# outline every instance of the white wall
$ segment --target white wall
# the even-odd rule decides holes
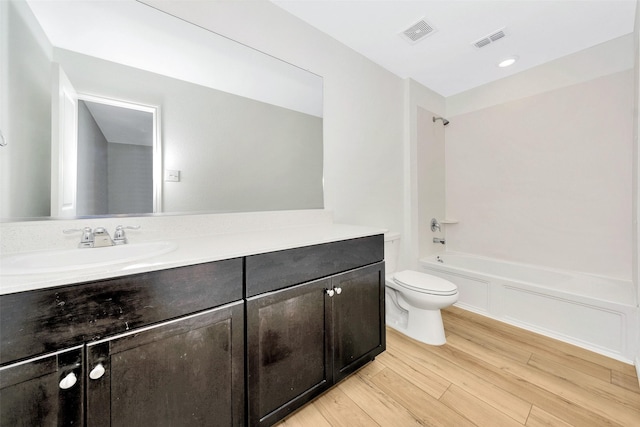
[[[536,79],[555,68],[562,69],[570,59],[566,59],[521,74],[517,78],[526,83],[528,93],[521,98],[492,103],[470,99],[470,105],[490,105],[449,117],[451,123],[446,129],[447,183],[447,214],[461,221],[447,230],[447,249],[457,251],[556,268],[572,270],[630,280],[632,273],[632,179],[633,72],[630,68],[572,84],[538,87],[539,92],[531,96],[531,90],[536,88]],[[460,99],[473,97],[474,92],[452,99],[452,109],[459,109]],[[612,49],[596,49],[592,56],[595,68],[603,58],[596,53]],[[486,87],[474,93],[486,96]],[[629,58],[631,50],[619,49]],[[585,53],[579,57],[586,66]],[[610,43],[610,48],[620,41]]]
[[[50,125],[51,107],[51,48],[32,15],[24,3],[1,1],[0,6],[0,38],[2,45],[0,61],[2,69],[0,83],[0,128],[8,145],[0,148],[0,178],[4,187],[12,190],[0,192],[0,218],[7,218],[49,216],[50,208],[50,161],[51,129]],[[9,40],[14,48],[8,49]]]
[[[431,118],[435,116],[444,116],[446,107],[445,98],[409,78],[406,82],[406,103],[405,118],[407,127],[405,149],[405,204],[406,208],[404,232],[401,246],[407,262],[406,267],[416,268],[418,259],[431,253],[443,250],[441,246],[432,244],[432,236],[444,236],[444,234],[433,234],[430,229],[430,218],[435,217],[439,220],[445,216],[445,187],[444,128],[440,122],[435,126]]]
[[[419,194],[418,213],[418,224],[419,254],[420,258],[443,251],[445,247],[440,243],[433,243],[433,237],[444,238],[448,226],[442,221],[446,218],[445,199],[445,172],[446,168],[445,147],[445,128],[442,121],[432,121],[438,115],[422,108],[418,108],[417,121],[418,190]],[[432,217],[440,222],[440,231],[432,231],[430,225]]]
[[[146,213],[153,212],[153,146],[119,143],[107,143],[107,167],[108,171],[107,186],[108,214]]]
[[[77,151],[78,159],[76,204],[77,202],[77,215],[81,216],[90,215],[103,215],[109,213],[108,204],[108,142],[84,101],[78,101],[78,147]]]
[[[632,33],[560,58],[542,65],[449,97],[446,101],[447,115],[453,116],[509,102],[591,80],[633,68],[634,62],[632,52],[634,42]]]

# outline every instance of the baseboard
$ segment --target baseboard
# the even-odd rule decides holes
[[[637,355],[635,359],[635,364],[636,372],[638,380],[639,386],[640,384],[640,355]]]

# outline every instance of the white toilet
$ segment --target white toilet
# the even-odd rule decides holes
[[[407,270],[396,272],[400,234],[396,233],[385,233],[385,243],[384,250],[385,254],[386,286],[386,324],[410,337],[427,344],[436,345],[443,345],[446,341],[440,309],[454,304],[458,299],[458,290],[456,285],[449,281],[439,277],[415,271]]]

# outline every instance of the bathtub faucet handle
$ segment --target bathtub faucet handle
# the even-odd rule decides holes
[[[441,231],[441,226],[437,219],[436,218],[432,218],[430,222],[431,232]]]

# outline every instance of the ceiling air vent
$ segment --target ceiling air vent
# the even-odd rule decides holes
[[[502,29],[495,31],[488,35],[479,39],[472,43],[476,48],[480,48],[484,47],[505,37],[506,35],[505,30],[503,27]]]
[[[405,30],[404,30],[399,34],[410,43],[415,43],[423,39],[427,36],[432,34],[436,31],[435,27],[430,24],[423,19],[420,20]]]

